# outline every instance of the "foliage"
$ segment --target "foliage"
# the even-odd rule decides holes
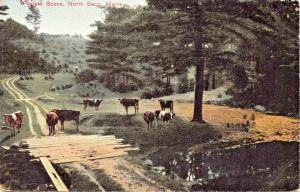
[[[148,99],[157,98],[164,96],[166,96],[170,95],[174,93],[174,91],[172,87],[173,86],[166,85],[161,88],[156,88],[158,87],[151,89],[147,89],[143,92],[141,97],[144,99]]]
[[[33,25],[34,29],[34,32],[37,33],[40,27],[41,19],[41,15],[39,9],[35,6],[31,5],[30,7],[29,5],[29,10],[31,12],[27,14],[26,18],[25,18],[28,23]]]
[[[236,88],[241,89],[243,90],[248,84],[248,80],[247,75],[245,69],[245,67],[240,65],[236,65],[232,67],[232,76],[234,84]]]
[[[202,122],[202,101],[204,85],[204,71],[213,72],[225,70],[235,79],[236,87],[243,90],[252,84],[253,90],[270,83],[275,88],[280,73],[279,66],[284,63],[295,66],[298,60],[298,17],[297,10],[300,6],[294,1],[243,1],[229,0],[225,2],[221,0],[212,1],[148,0],[148,7],[131,10],[123,10],[119,12],[114,9],[108,10],[108,19],[104,23],[98,22],[94,25],[98,28],[91,36],[90,48],[86,51],[96,57],[90,61],[93,66],[108,72],[112,77],[116,74],[126,75],[130,74],[141,80],[147,85],[157,86],[166,78],[166,84],[170,83],[170,77],[180,75],[190,66],[196,66],[196,76],[195,85],[189,88],[195,87],[195,108],[194,121]],[[144,97],[152,97],[159,93],[158,89],[144,92]],[[272,77],[263,82],[259,80],[261,76]],[[138,71],[142,71],[142,76],[137,76]],[[292,87],[297,87],[296,80]],[[181,86],[183,93],[186,86]],[[298,104],[294,99],[291,104]],[[240,66],[244,66],[244,70],[240,70]],[[233,68],[236,73],[230,73]],[[295,72],[295,76],[299,73]]]
[[[7,15],[7,13],[5,12],[8,8],[9,10],[8,6],[3,5],[1,6],[0,7],[0,15]],[[0,22],[3,22],[2,18],[1,20],[0,18]]]
[[[0,90],[0,96],[3,96],[4,94],[4,92],[1,88]]]
[[[80,72],[77,74],[75,79],[77,83],[87,83],[89,82],[97,79],[97,75],[94,71],[90,69],[85,69],[87,70],[84,70]]]

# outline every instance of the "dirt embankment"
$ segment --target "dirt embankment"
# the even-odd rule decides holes
[[[14,145],[10,148],[6,147],[0,147],[0,184],[3,189],[12,190],[38,190],[42,191],[49,190],[54,190],[51,181],[49,177],[43,168],[39,161],[32,159],[28,153],[24,152],[20,152],[17,145]]]

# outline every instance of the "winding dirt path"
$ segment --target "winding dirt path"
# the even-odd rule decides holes
[[[33,126],[33,119],[36,120],[43,135],[47,135],[47,128],[45,120],[44,122],[44,117],[41,112],[38,105],[34,103],[34,101],[25,94],[25,93],[15,86],[15,83],[18,79],[18,77],[13,77],[11,78],[3,79],[2,84],[5,90],[9,92],[13,97],[15,100],[24,104],[26,108],[26,115],[28,116],[29,120],[28,124],[30,129],[31,133],[34,137],[39,136],[36,131],[37,127]],[[29,109],[31,106],[34,110],[34,112],[35,118],[32,117],[32,114]]]

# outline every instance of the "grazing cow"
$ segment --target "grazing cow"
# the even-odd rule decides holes
[[[133,106],[135,109],[135,114],[137,114],[139,109],[139,100],[137,99],[131,99],[121,98],[123,99],[119,99],[120,103],[124,106],[126,110],[126,114],[128,115],[128,107]]]
[[[103,100],[104,99],[87,99],[87,98],[83,100],[84,106],[84,112],[88,106],[93,107],[95,107],[96,110],[98,110],[100,105]]]
[[[61,124],[61,130],[64,130],[64,121],[75,121],[77,126],[76,130],[77,130],[78,133],[79,129],[79,121],[80,111],[72,110],[60,110],[54,109],[50,111],[56,113]]]
[[[169,108],[171,113],[173,112],[173,101],[171,100],[165,100],[159,99],[161,100],[157,100],[160,102],[161,110],[164,111],[165,111],[166,108]]]
[[[161,110],[156,110],[154,111],[155,117],[158,123],[158,119],[161,112]]]
[[[5,114],[3,115],[4,119],[4,123],[10,127],[11,129],[11,135],[15,135],[16,133],[16,131],[17,129],[19,134],[21,127],[22,129],[23,124],[23,120],[24,116],[23,112],[19,111],[17,111],[17,112],[9,114]]]
[[[52,135],[56,134],[55,129],[55,127],[58,122],[58,116],[57,114],[53,112],[50,112],[46,114],[46,122],[48,126],[49,130],[49,137],[52,133]]]
[[[148,128],[148,132],[149,131],[149,127],[152,128],[152,122],[153,122],[155,118],[155,114],[152,112],[148,111],[144,113],[144,119],[147,124]]]
[[[169,112],[163,112],[162,110],[161,115],[161,117],[163,122],[168,122],[172,120],[173,118],[174,120],[175,113]]]

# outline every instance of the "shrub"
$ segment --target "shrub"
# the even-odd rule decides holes
[[[189,91],[194,91],[195,84],[195,80],[194,79],[190,79],[189,84]]]
[[[120,83],[112,88],[113,91],[123,93],[127,93],[133,91],[137,91],[139,88],[140,87],[136,84],[132,82],[131,82],[127,84],[123,83]]]
[[[183,76],[185,77],[181,78],[180,83],[179,83],[177,92],[180,93],[184,93],[189,92],[190,88],[189,90],[189,82],[187,76]]]
[[[87,83],[96,79],[97,79],[97,76],[93,70],[89,69],[85,70],[84,70],[80,72],[76,75],[76,79],[75,77],[77,83]]]
[[[0,90],[0,96],[3,96],[4,94],[4,92],[1,88]]]
[[[142,98],[145,99],[157,98],[160,97],[170,95],[174,93],[174,91],[172,87],[172,86],[165,85],[162,89],[156,88],[152,90],[150,89],[145,90],[142,94]]]

